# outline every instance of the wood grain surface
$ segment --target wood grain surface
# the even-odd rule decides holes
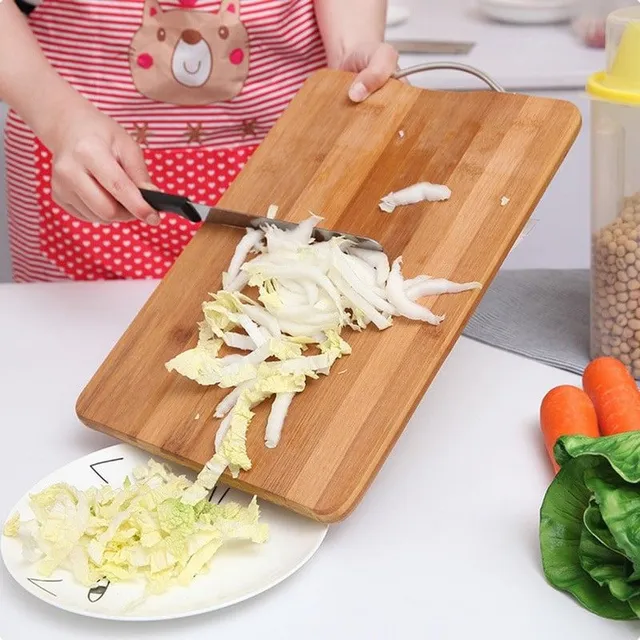
[[[254,468],[235,480],[225,475],[226,483],[320,521],[333,522],[346,518],[360,501],[518,236],[580,129],[579,111],[567,102],[492,92],[431,92],[393,81],[365,103],[353,106],[346,97],[351,75],[325,70],[312,76],[224,196],[220,206],[264,215],[270,203],[278,204],[280,217],[298,221],[308,216],[309,209],[325,218],[323,226],[379,239],[391,259],[403,254],[405,278],[424,273],[458,281],[481,280],[485,289],[429,300],[434,311],[447,317],[438,328],[397,318],[392,328],[381,332],[373,327],[359,334],[345,330],[354,354],[337,362],[331,375],[311,383],[293,402],[278,448],[270,450],[263,445],[268,402],[259,408],[249,433],[248,449]],[[76,410],[83,423],[156,454],[198,470],[211,457],[218,422],[210,416],[225,392],[199,385],[165,369],[164,363],[196,342],[202,302],[221,287],[221,277],[243,232],[204,224],[83,391]],[[377,206],[381,196],[419,181],[447,184],[453,191],[450,201],[400,207],[392,214],[382,213]],[[446,429],[446,425],[426,425],[421,428]],[[480,428],[469,415],[469,428]],[[501,207],[503,195],[510,201]]]

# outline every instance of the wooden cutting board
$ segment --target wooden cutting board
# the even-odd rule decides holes
[[[222,199],[220,206],[264,215],[272,202],[280,207],[279,216],[300,221],[311,210],[325,217],[323,226],[373,237],[381,241],[391,259],[403,254],[405,277],[423,273],[459,281],[481,280],[486,289],[430,300],[434,312],[448,316],[439,328],[396,318],[393,327],[381,333],[373,327],[362,333],[345,332],[354,354],[337,362],[330,376],[313,382],[292,404],[278,448],[269,451],[263,443],[268,404],[258,408],[247,442],[254,469],[224,482],[323,522],[336,522],[350,514],[369,486],[525,224],[580,129],[580,114],[573,105],[561,101],[490,92],[428,92],[394,80],[363,104],[355,106],[346,98],[351,75],[326,70],[311,77]],[[196,343],[202,302],[221,287],[221,277],[243,232],[212,225],[203,225],[79,397],[76,410],[83,423],[166,458],[199,470],[211,456],[218,423],[210,415],[224,392],[199,385],[165,369],[164,362]],[[416,204],[385,215],[377,208],[381,195],[424,180],[448,185],[453,193],[449,202]],[[469,429],[486,428],[469,415]],[[420,428],[447,429],[441,423]],[[510,201],[501,207],[503,195]],[[500,402],[500,389],[493,401]]]

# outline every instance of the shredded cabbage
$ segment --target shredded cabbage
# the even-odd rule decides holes
[[[147,465],[136,468],[119,489],[108,486],[81,491],[67,484],[58,483],[30,496],[30,507],[34,515],[33,519],[21,521],[18,513],[13,514],[5,524],[3,532],[5,536],[17,537],[23,542],[23,554],[27,562],[36,563],[38,572],[45,578],[57,569],[68,569],[81,584],[89,586],[105,578],[113,582],[125,581],[141,578],[145,579],[147,595],[160,593],[177,584],[187,585],[198,575],[207,571],[214,554],[227,542],[235,539],[264,544],[268,537],[268,526],[260,522],[260,513],[255,496],[247,507],[234,503],[219,505],[208,503],[206,491],[198,501],[190,501],[195,486],[184,476],[174,475],[164,466],[151,459]]]
[[[402,274],[400,256],[391,266],[385,253],[360,249],[342,237],[318,243],[313,238],[314,229],[322,219],[313,214],[292,231],[286,231],[269,224],[261,232],[249,231],[240,242],[225,277],[226,286],[203,305],[204,317],[197,346],[180,354],[167,363],[167,368],[202,384],[234,389],[216,406],[214,417],[220,420],[215,439],[215,454],[203,469],[186,499],[195,503],[209,492],[227,468],[234,477],[251,468],[246,441],[256,406],[270,399],[272,403],[265,434],[265,445],[271,449],[281,441],[286,416],[298,393],[304,390],[307,379],[329,374],[336,360],[351,353],[351,348],[341,335],[345,326],[361,332],[371,323],[381,330],[391,327],[395,315],[436,325],[445,320],[414,300],[429,295],[463,292],[481,286],[477,283],[457,283],[424,275],[405,280]],[[219,356],[222,345],[249,353]],[[242,293],[245,285],[257,288],[257,301]],[[259,255],[248,258],[251,250]]]
[[[269,448],[274,448],[278,445],[287,412],[295,394],[294,392],[281,392],[276,394],[268,419],[265,431],[265,445]]]
[[[3,530],[3,534],[8,537],[14,537],[18,535],[20,530],[20,518],[19,513],[14,513],[6,522]]]

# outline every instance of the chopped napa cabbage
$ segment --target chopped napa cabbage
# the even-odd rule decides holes
[[[276,394],[268,419],[265,431],[265,445],[269,448],[275,448],[279,443],[285,419],[295,393],[291,392],[282,392]]]
[[[371,280],[367,281],[361,278],[356,272],[353,267],[353,262],[358,262],[351,256],[347,256],[335,246],[334,248],[334,267],[350,288],[369,304],[379,311],[389,314],[393,314],[394,310],[393,306],[374,290],[378,287],[375,284],[375,274],[371,273]],[[356,306],[362,308],[360,304]]]
[[[220,452],[221,456],[226,460],[233,476],[237,477],[241,468],[244,471],[251,469],[251,461],[248,456],[246,446],[246,437],[248,426],[255,414],[251,410],[253,396],[258,392],[247,390],[240,397],[231,413],[231,419],[228,432],[223,439]]]
[[[293,341],[282,339],[271,339],[270,344],[270,348],[271,354],[280,360],[285,360],[298,357],[302,354],[302,345]]]
[[[165,591],[174,585],[187,585],[198,575],[208,570],[213,556],[226,543],[232,540],[243,540],[253,543],[264,543],[268,537],[268,527],[260,521],[259,509],[255,497],[247,507],[234,503],[216,505],[210,504],[200,485],[193,484],[183,476],[176,476],[165,467],[151,460],[147,465],[136,469],[120,488],[91,488],[83,492],[63,483],[55,484],[31,496],[29,505],[34,515],[32,519],[21,521],[19,514],[14,514],[4,526],[3,535],[17,537],[22,542],[25,561],[35,564],[40,575],[47,578],[55,569],[67,569],[82,585],[89,586],[104,578],[114,582],[145,579],[147,595]],[[190,500],[196,495],[201,496],[197,501]]]
[[[228,346],[235,349],[247,351],[251,351],[255,350],[257,346],[253,340],[248,336],[243,335],[236,332],[226,332],[224,335],[224,343]]]
[[[237,292],[242,290],[248,284],[249,278],[248,273],[241,271],[233,280],[229,279],[228,275],[223,274],[223,290],[230,292]]]
[[[405,291],[409,299],[413,301],[423,297],[433,296],[447,294],[453,294],[482,288],[482,285],[478,282],[457,283],[444,279],[436,279],[428,278],[419,280],[419,277],[414,279],[410,285],[405,280]]]
[[[340,357],[343,355],[350,355],[352,351],[351,347],[340,335],[336,330],[330,330],[326,332],[326,340],[320,344],[320,349],[322,353],[327,353],[336,354],[336,357]]]
[[[273,395],[286,394],[294,394],[302,391],[305,387],[305,373],[308,369],[308,365],[298,367],[302,371],[282,372],[276,363],[265,363],[259,370],[257,379],[240,394],[232,410],[225,419],[224,428],[216,445],[216,452],[219,462],[226,461],[231,473],[235,478],[241,470],[249,470],[251,465],[246,446],[247,430],[254,416],[251,409]],[[207,480],[207,486],[212,489],[215,485],[209,476]],[[295,360],[287,360],[286,364],[306,359],[299,358]],[[218,467],[220,473],[224,472]]]
[[[383,252],[368,250],[355,247],[350,247],[349,253],[358,258],[363,262],[375,269],[376,277],[376,282],[379,287],[384,287],[390,272],[390,267],[388,258]]]
[[[264,232],[259,230],[251,229],[247,229],[246,234],[238,244],[228,269],[227,268],[226,276],[231,283],[240,273],[240,269],[246,260],[250,252],[259,245],[264,237]]]
[[[272,336],[278,337],[282,334],[277,319],[270,315],[267,311],[262,308],[252,304],[245,304],[244,307],[245,314],[255,322],[262,327],[263,331]]]
[[[267,279],[260,283],[259,288],[259,301],[269,310],[282,308],[283,304],[282,300],[278,292],[277,286],[273,280]]]
[[[271,447],[278,445],[287,413],[295,395],[303,391],[307,380],[330,374],[333,365],[340,358],[351,353],[351,348],[341,335],[345,326],[360,332],[372,324],[380,330],[389,329],[397,316],[437,324],[444,320],[414,300],[426,293],[458,293],[479,287],[478,283],[457,283],[424,275],[408,280],[403,279],[400,257],[391,266],[385,253],[360,248],[345,238],[335,238],[325,242],[314,242],[314,230],[322,218],[313,215],[288,232],[267,223],[263,232],[249,231],[239,245],[223,282],[224,288],[203,305],[204,320],[201,324],[198,345],[177,356],[166,367],[199,383],[232,390],[219,402],[214,415],[220,422],[216,430],[213,455],[183,500],[195,505],[209,492],[227,469],[234,476],[252,467],[247,450],[247,435],[254,416],[253,408],[273,398],[265,434],[265,445]],[[219,355],[223,346],[249,352],[244,355]],[[257,289],[257,301],[242,293],[246,286]],[[250,251],[257,251],[257,256],[249,257]]]
[[[394,261],[387,283],[386,291],[389,299],[396,309],[399,314],[413,320],[419,320],[434,325],[438,325],[444,320],[444,316],[437,316],[428,309],[416,303],[409,298],[405,289],[404,280],[401,269],[402,259],[401,256]]]
[[[221,341],[214,340],[207,343],[199,345],[178,355],[165,364],[168,372],[175,371],[188,378],[197,382],[202,385],[214,385],[219,383],[222,367],[217,356]]]
[[[220,423],[214,440],[215,446],[215,451],[219,451],[222,445],[222,442],[226,435],[230,427],[233,415],[231,412],[233,406],[229,411],[224,417]]]
[[[214,417],[219,418],[224,418],[231,410],[235,405],[241,394],[248,385],[253,383],[251,381],[247,381],[236,387],[229,393],[225,397],[217,406],[214,413]]]
[[[4,526],[3,531],[3,535],[9,537],[13,537],[18,536],[20,529],[20,515],[16,512],[7,520]]]
[[[348,300],[352,307],[358,309],[368,321],[373,322],[380,331],[388,328],[393,324],[389,317],[385,317],[375,306],[362,297],[357,291],[353,289],[340,273],[336,271],[332,276],[336,286],[344,297]]]

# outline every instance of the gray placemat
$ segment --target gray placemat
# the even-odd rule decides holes
[[[465,336],[573,373],[581,374],[589,361],[589,319],[590,279],[588,270],[518,270],[499,272],[464,331]]]

